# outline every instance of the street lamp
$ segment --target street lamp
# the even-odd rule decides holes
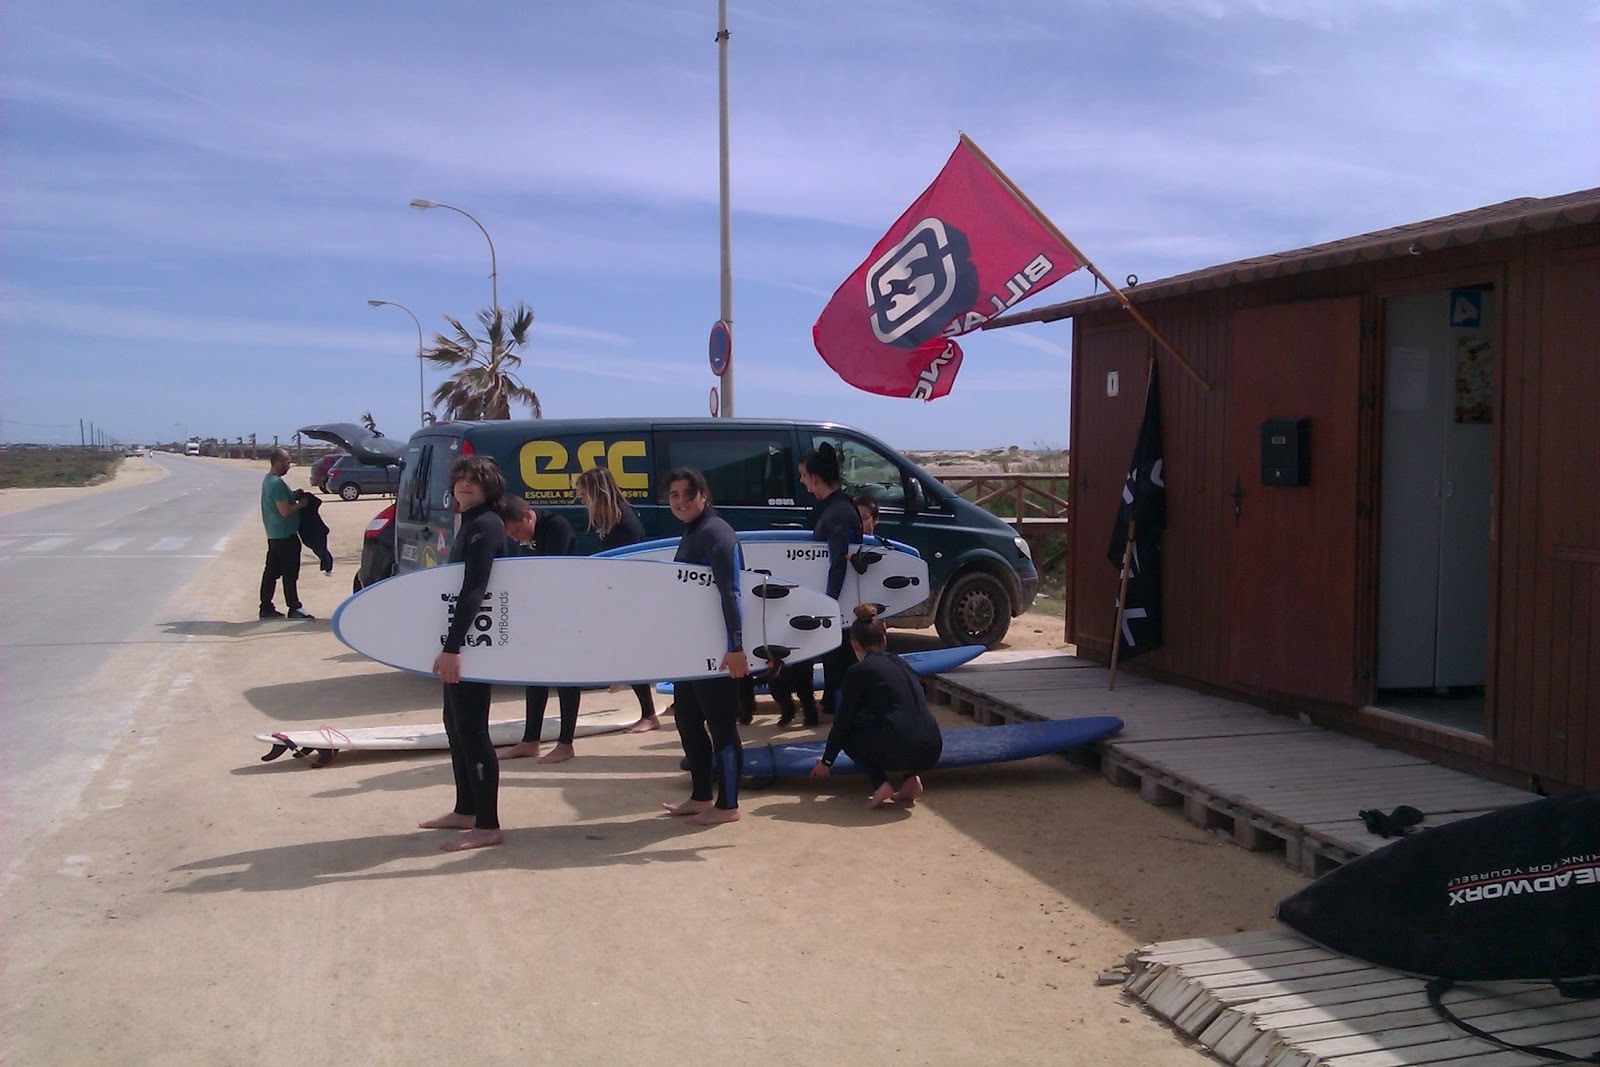
[[[409,206],[414,209],[423,210],[434,208],[444,208],[458,213],[466,217],[480,229],[489,245],[491,262],[492,312],[498,312],[497,283],[497,275],[494,246],[488,232],[476,218],[465,210],[450,204],[422,198],[414,198],[409,201]]]
[[[378,299],[368,299],[367,303],[374,308],[385,306],[393,306],[403,311],[411,317],[416,325],[418,341],[417,355],[418,359],[419,389],[419,425],[427,425],[427,407],[425,399],[423,379],[423,337],[420,322],[412,311],[404,305],[390,301]]]

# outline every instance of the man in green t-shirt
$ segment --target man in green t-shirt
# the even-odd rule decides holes
[[[269,454],[270,470],[263,480],[261,492],[262,517],[267,539],[266,561],[261,581],[259,619],[283,617],[273,604],[276,583],[281,577],[288,619],[313,619],[303,609],[297,593],[301,546],[298,534],[300,511],[305,505],[303,500],[297,500],[282,478],[293,465],[288,449],[276,446]]]

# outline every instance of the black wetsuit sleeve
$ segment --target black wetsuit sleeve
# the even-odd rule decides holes
[[[606,548],[618,547],[637,543],[645,539],[643,525],[636,512],[631,506],[624,502],[619,520],[606,539]]]
[[[815,540],[826,541],[830,552],[830,560],[826,594],[836,600],[841,595],[845,578],[850,545],[861,538],[859,518],[854,506],[839,490],[831,494],[820,510],[813,536]],[[848,609],[853,605],[841,605]]]
[[[535,554],[543,556],[559,556],[572,555],[576,539],[572,526],[564,517],[548,512],[537,521],[534,537]]]
[[[487,510],[474,518],[459,534],[456,549],[452,555],[465,565],[456,609],[444,641],[443,652],[455,654],[460,652],[468,630],[486,593],[494,558],[506,541],[504,526],[500,518]]]
[[[716,529],[710,530],[706,553],[720,597],[729,651],[743,649],[739,580],[741,560],[737,538],[725,523],[718,523]]]
[[[852,665],[845,673],[839,702],[822,757],[823,762],[831,766],[845,745],[862,714],[873,678],[871,664],[864,661]]]

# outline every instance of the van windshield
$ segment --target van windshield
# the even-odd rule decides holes
[[[905,504],[905,491],[900,467],[884,453],[858,440],[836,434],[812,433],[810,448],[818,448],[824,442],[832,444],[839,454],[843,489],[850,497],[866,491],[875,497],[881,507],[903,508]]]

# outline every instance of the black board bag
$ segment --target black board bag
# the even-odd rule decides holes
[[[1326,948],[1391,969],[1430,978],[1429,997],[1446,1017],[1481,1037],[1505,1044],[1452,1018],[1438,1000],[1454,981],[1548,980],[1573,997],[1600,994],[1600,789],[1542,799],[1409,835],[1332,871],[1277,905],[1278,920]],[[1580,1059],[1558,1052],[1549,1058]]]

